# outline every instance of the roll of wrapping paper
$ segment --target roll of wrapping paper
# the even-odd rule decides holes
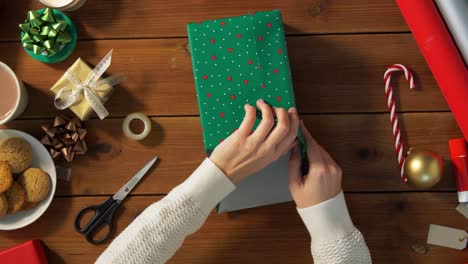
[[[433,1],[425,0],[396,0],[398,5],[417,42],[417,43],[445,98],[454,115],[456,120],[464,135],[465,139],[468,139],[468,70],[451,37]]]
[[[467,66],[468,64],[468,0],[435,0],[436,4],[459,50],[462,55]]]

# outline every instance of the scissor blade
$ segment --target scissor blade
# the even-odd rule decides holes
[[[130,179],[113,197],[114,200],[118,200],[122,201],[132,190],[143,177],[147,173],[157,160],[158,158],[156,155],[155,157],[146,163],[141,170]]]

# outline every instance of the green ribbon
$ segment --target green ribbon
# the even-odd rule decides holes
[[[66,21],[57,19],[52,9],[47,7],[41,15],[37,13],[37,11],[32,10],[27,12],[27,18],[25,22],[19,25],[19,27],[22,31],[23,35],[21,39],[23,47],[34,52],[34,54],[41,54],[45,53],[48,57],[57,54],[65,44],[69,43],[72,39],[70,34],[66,31],[67,25]]]

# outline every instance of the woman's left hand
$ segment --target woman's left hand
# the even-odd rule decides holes
[[[297,144],[296,138],[299,125],[299,118],[295,108],[291,108],[287,110],[283,108],[272,108],[262,100],[257,100],[257,107],[262,111],[262,120],[256,129],[252,134],[252,130],[256,120],[256,110],[253,106],[246,104],[244,108],[246,113],[240,128],[215,148],[210,158],[226,175],[231,181],[235,183],[252,174],[262,169],[288,152],[290,148]],[[275,126],[274,118],[274,114],[278,120]]]

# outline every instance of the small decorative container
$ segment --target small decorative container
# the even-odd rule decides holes
[[[18,25],[22,31],[21,32],[21,41],[24,49],[32,58],[45,63],[55,63],[63,61],[70,56],[75,49],[77,44],[77,30],[71,19],[59,10],[48,8],[28,11],[27,18],[24,23]]]

